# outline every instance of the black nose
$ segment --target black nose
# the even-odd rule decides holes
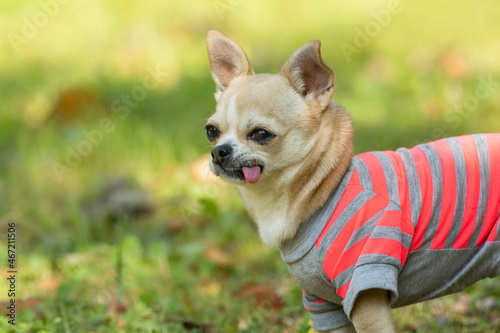
[[[213,161],[214,164],[217,164],[221,166],[225,163],[226,159],[230,156],[232,152],[232,148],[230,145],[226,144],[224,145],[217,146],[212,150],[211,154]]]

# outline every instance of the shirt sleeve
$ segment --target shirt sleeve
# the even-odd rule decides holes
[[[313,329],[319,332],[325,331],[329,331],[351,324],[351,323],[347,317],[342,306],[334,304],[308,293],[304,291],[303,296],[303,302],[304,306],[310,313],[311,319],[313,323]]]
[[[350,320],[354,302],[361,292],[371,289],[383,289],[390,292],[390,304],[393,304],[398,298],[398,276],[406,260],[411,243],[413,232],[413,226],[399,210],[389,210],[384,211],[378,219],[375,226],[370,233],[360,244],[357,255],[358,256],[348,283],[344,284],[343,288],[337,288],[337,293],[344,298],[343,305],[345,313]]]

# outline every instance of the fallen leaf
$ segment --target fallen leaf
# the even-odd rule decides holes
[[[239,295],[241,299],[255,298],[256,305],[260,307],[269,307],[273,311],[277,311],[283,309],[284,303],[281,298],[271,286],[265,284],[261,284],[247,283],[241,287]]]
[[[213,263],[221,268],[225,268],[229,267],[232,263],[232,261],[230,258],[229,254],[214,246],[210,246],[206,251],[206,255],[209,260]]]
[[[29,299],[21,300],[16,300],[15,304],[16,306],[16,310],[36,309],[37,306],[45,300],[41,298],[27,298]],[[3,301],[5,302],[0,302],[0,306],[2,309],[11,303],[7,302]]]
[[[72,88],[74,89],[69,89],[60,93],[55,103],[50,117],[62,122],[68,122],[87,117],[86,112],[92,111],[93,112],[101,112],[104,110],[108,110],[109,108],[97,95],[90,91],[79,88]]]
[[[181,218],[172,218],[166,225],[166,229],[167,233],[169,233],[176,234],[185,229],[187,225]]]
[[[460,314],[467,314],[469,311],[471,306],[472,298],[469,294],[462,293],[457,296],[457,299],[454,305],[454,312]]]
[[[116,324],[118,328],[123,328],[125,325],[125,320],[119,316],[122,312],[123,313],[127,312],[127,308],[121,301],[117,300],[113,300],[108,307],[108,311],[113,314],[113,319]]]
[[[60,278],[55,276],[51,276],[49,277],[39,281],[37,284],[38,288],[42,291],[53,292],[58,288],[61,282]]]
[[[16,310],[17,312],[30,309],[35,311],[36,315],[37,318],[41,318],[44,314],[42,312],[37,310],[38,305],[42,303],[42,302],[46,300],[42,298],[27,298],[29,299],[21,300],[16,300],[15,303]],[[0,303],[0,308],[2,309],[6,309],[10,305],[10,301],[3,301],[1,302]],[[2,312],[5,313],[7,312]]]

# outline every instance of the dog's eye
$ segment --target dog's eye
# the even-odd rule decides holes
[[[211,141],[212,141],[218,138],[220,134],[219,130],[214,126],[210,125],[209,125],[207,126],[206,127],[206,132],[207,138]]]
[[[268,131],[267,131],[263,129],[256,129],[249,135],[249,139],[253,140],[259,143],[263,143],[274,137],[274,135]]]

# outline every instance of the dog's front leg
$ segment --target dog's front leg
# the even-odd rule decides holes
[[[351,318],[357,333],[396,333],[393,321],[392,312],[388,299],[387,291],[380,289],[370,289],[360,294],[354,304]]]
[[[320,332],[323,333],[357,333],[353,325],[348,325],[331,331],[325,332]]]

